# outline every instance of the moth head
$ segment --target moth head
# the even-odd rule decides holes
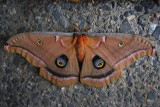
[[[100,69],[104,68],[105,64],[105,61],[97,55],[95,56],[94,56],[92,61],[94,66],[96,69]]]
[[[124,41],[120,41],[118,45],[119,47],[123,47],[125,43]]]
[[[38,38],[37,43],[39,45],[43,45],[43,44],[42,40],[39,40]]]
[[[63,68],[67,65],[68,61],[68,57],[67,56],[63,54],[64,55],[59,56],[56,60],[55,63],[57,67],[62,68]]]

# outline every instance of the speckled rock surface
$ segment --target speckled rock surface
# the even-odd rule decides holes
[[[124,70],[123,77],[102,88],[96,88],[87,86],[80,83],[75,84],[65,87],[58,87],[38,75],[39,69],[30,64],[21,56],[17,54],[6,53],[3,49],[3,44],[0,42],[0,107],[48,107],[119,107],[152,107],[150,106],[160,107],[160,60],[155,55],[150,57],[142,57],[129,67]],[[160,56],[160,38],[159,34],[160,18],[155,17],[155,13],[160,11],[160,7],[153,2],[131,2],[127,1],[123,2],[117,1],[118,2],[106,1],[96,2],[93,4],[90,2],[82,2],[74,3],[76,2],[56,1],[55,2],[48,0],[39,1],[31,0],[0,0],[0,40],[6,40],[18,33],[32,31],[45,31],[68,32],[72,32],[73,28],[69,22],[76,23],[81,30],[91,23],[91,28],[89,32],[120,32],[140,34],[150,40],[155,44],[157,51],[157,56]],[[149,30],[152,24],[156,25],[153,32],[150,35]]]

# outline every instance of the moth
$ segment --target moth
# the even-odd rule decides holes
[[[46,79],[50,81],[54,84],[58,86],[66,86],[80,81],[81,83],[86,84],[90,86],[97,87],[102,87],[119,78],[122,76],[122,70],[132,64],[136,59],[146,55],[149,56],[153,55],[156,51],[155,48],[150,41],[145,38],[135,34],[113,33],[92,33],[76,32],[72,33],[52,32],[30,32],[26,33],[22,33],[12,37],[7,41],[7,45],[4,46],[4,49],[8,52],[21,54],[29,62],[33,65],[40,68],[39,74]]]

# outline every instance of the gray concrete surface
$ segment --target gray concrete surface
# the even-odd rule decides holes
[[[38,75],[38,69],[27,62],[21,55],[8,53],[3,50],[3,45],[1,42],[0,47],[0,107],[71,107],[160,107],[160,60],[155,55],[150,57],[142,57],[129,67],[124,70],[123,77],[102,88],[96,88],[87,86],[79,83],[65,87],[58,87]],[[143,1],[134,2],[128,1],[118,1],[114,3],[112,0],[100,1],[95,1],[94,5],[90,1],[78,2],[79,3],[62,1],[40,0],[37,1],[33,0],[0,0],[0,40],[5,41],[16,34],[23,32],[38,31],[73,32],[73,27],[69,24],[68,20],[76,24],[81,30],[91,23],[91,28],[89,32],[117,32],[134,33],[139,34],[151,40],[156,47],[158,53],[157,56],[160,56],[160,17],[155,17],[155,13],[160,13],[160,7],[156,3]]]

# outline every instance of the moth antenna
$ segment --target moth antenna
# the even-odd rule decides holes
[[[78,29],[77,25],[73,24],[70,20],[69,22],[72,26],[74,28],[75,32],[80,32],[79,27]]]
[[[85,27],[82,31],[88,32],[90,29],[90,27],[93,21],[90,23],[90,24]]]
[[[88,32],[90,30],[90,26],[86,26],[88,27],[85,27],[82,31]]]

